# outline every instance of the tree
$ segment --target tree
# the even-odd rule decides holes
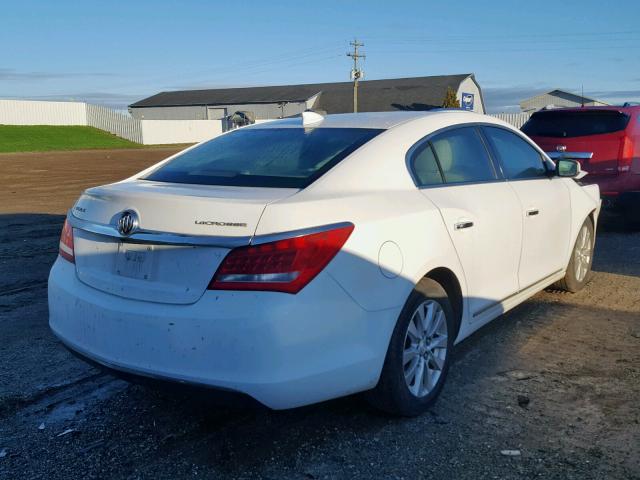
[[[445,96],[442,106],[445,108],[460,108],[460,104],[455,91],[450,87],[448,87]]]

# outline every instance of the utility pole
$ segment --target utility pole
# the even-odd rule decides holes
[[[354,63],[353,68],[351,72],[351,77],[354,83],[353,90],[353,109],[354,113],[358,113],[358,84],[359,80],[363,77],[363,73],[360,69],[358,65],[358,59],[367,57],[365,55],[358,52],[358,48],[364,46],[364,44],[357,41],[357,39],[353,39],[355,40],[349,44],[353,47],[353,52],[348,52],[347,55],[352,58]]]

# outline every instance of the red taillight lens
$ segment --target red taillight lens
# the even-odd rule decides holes
[[[233,249],[222,262],[209,285],[208,289],[277,291],[295,294],[310,282],[333,258],[337,254],[349,237],[354,228],[353,224],[329,230],[263,244]]]
[[[73,233],[73,229],[66,219],[65,220],[60,239],[59,244],[59,255],[63,258],[72,263],[74,263],[74,248]]]
[[[634,145],[632,139],[626,135],[625,135],[622,142],[620,159],[618,165],[618,171],[621,173],[628,172],[631,168],[633,161]]]

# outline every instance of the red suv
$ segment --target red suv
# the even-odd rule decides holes
[[[604,206],[616,209],[625,215],[626,220],[635,227],[640,226],[640,106],[633,106],[626,104],[622,107],[588,107],[542,110],[534,113],[522,128],[523,132],[533,139],[552,159],[563,158],[577,159],[588,174],[583,180],[584,183],[595,183],[599,185]]]

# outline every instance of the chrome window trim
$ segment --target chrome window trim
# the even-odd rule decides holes
[[[231,249],[243,246],[258,245],[289,238],[294,238],[302,236],[348,226],[353,226],[352,222],[341,222],[282,232],[259,235],[241,236],[234,237],[228,236],[188,235],[167,232],[147,230],[139,230],[128,236],[124,236],[119,233],[114,225],[99,224],[78,218],[69,211],[66,219],[73,228],[104,236],[114,238],[127,243],[145,243],[184,246],[201,246],[225,248]]]
[[[507,183],[507,179],[502,178],[494,180],[479,181],[469,182],[462,182],[446,183],[434,185],[417,186],[418,190],[430,189],[451,187],[468,186],[481,185],[488,184]]]

